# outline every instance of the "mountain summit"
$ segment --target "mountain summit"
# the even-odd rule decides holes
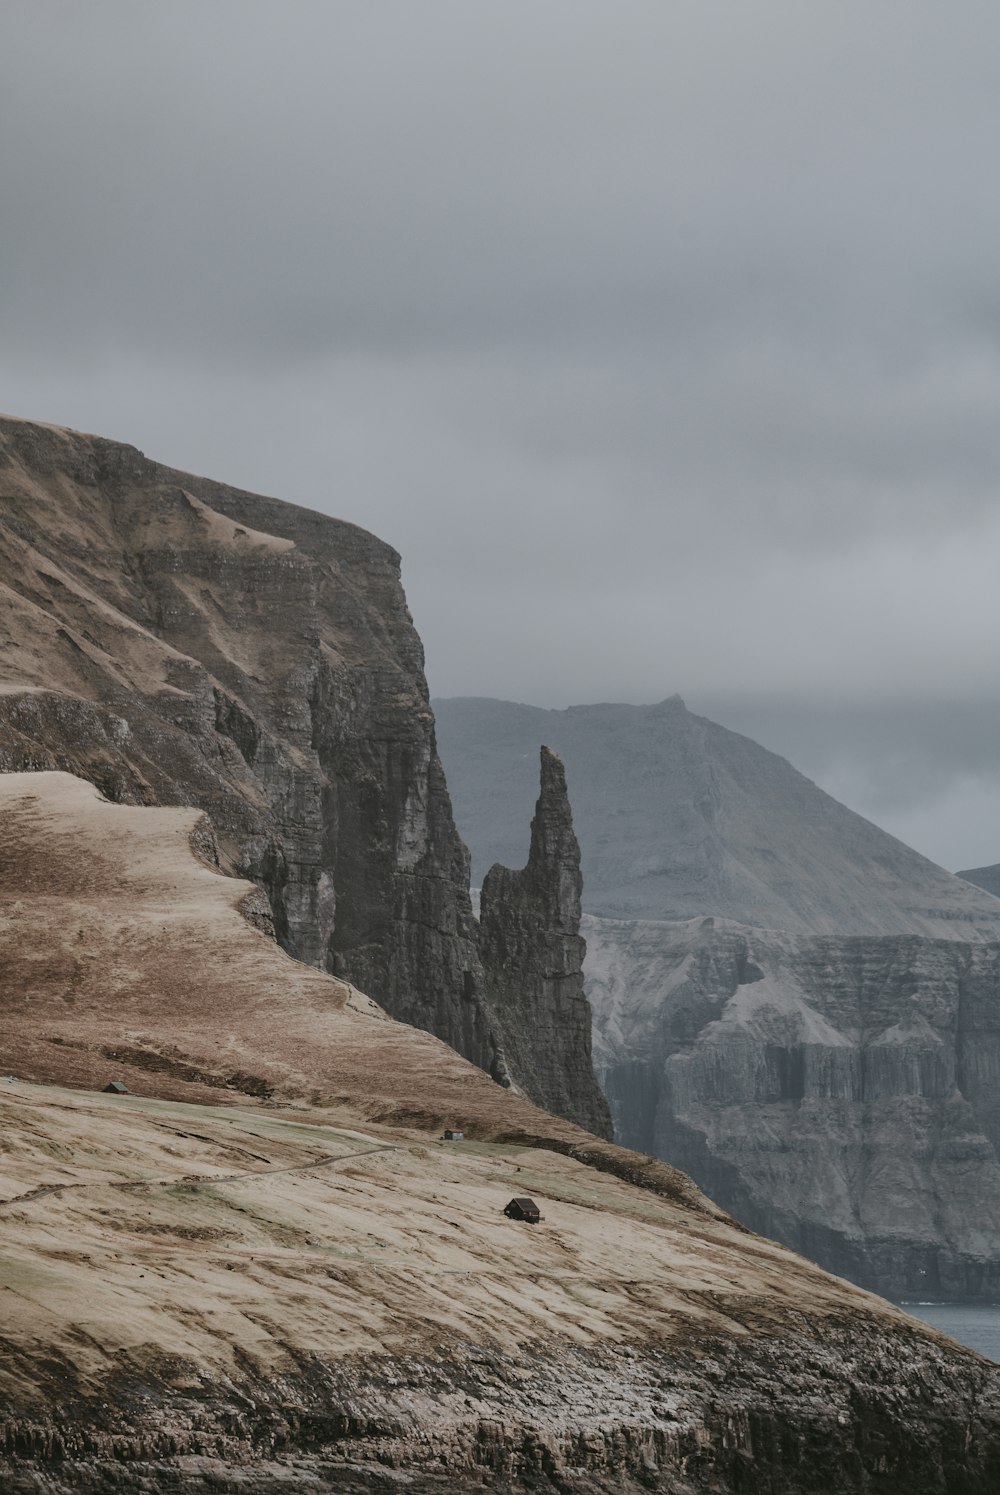
[[[439,744],[458,825],[472,852],[474,882],[496,858],[512,866],[524,861],[523,828],[532,799],[538,743],[547,742],[564,760],[583,861],[585,911],[606,917],[681,920],[708,914],[799,934],[913,934],[965,940],[1000,939],[1000,901],[939,867],[832,798],[783,759],[749,739],[689,711],[676,695],[654,706],[602,704],[556,711],[484,698],[441,699],[434,702]]]

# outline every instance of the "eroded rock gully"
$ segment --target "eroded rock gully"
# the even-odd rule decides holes
[[[470,901],[467,854],[455,830],[424,679],[422,649],[406,606],[396,551],[352,524],[163,467],[129,446],[52,427],[5,419],[0,420],[0,651],[0,770],[59,768],[89,779],[111,799],[125,803],[199,805],[212,818],[222,865],[266,889],[278,941],[299,959],[347,978],[399,1018],[434,1032],[486,1071],[532,1092],[534,1070],[515,1061],[512,1017],[490,1008]],[[587,1035],[555,1033],[573,1081],[558,1097],[566,1115],[593,1121],[598,1094],[586,1057],[568,1046]]]

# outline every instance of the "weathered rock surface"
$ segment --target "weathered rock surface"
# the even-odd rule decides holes
[[[437,732],[458,825],[471,853],[476,883],[494,859],[517,866],[523,858],[525,814],[533,793],[533,766],[539,743],[547,742],[566,764],[582,856],[584,911],[607,917],[675,920],[710,915],[802,934],[915,934],[962,940],[1000,939],[1000,902],[947,872],[831,798],[782,758],[738,734],[688,711],[678,696],[653,706],[593,705],[554,711],[488,699],[435,700]]]
[[[501,1027],[503,1060],[531,1097],[548,1110],[576,1120],[598,1135],[611,1136],[611,1119],[607,1104],[594,1078],[591,1057],[591,1010],[584,993],[583,961],[587,949],[580,933],[582,883],[579,846],[574,832],[563,764],[546,746],[541,747],[540,792],[531,826],[530,850],[526,866],[517,872],[496,863],[484,878],[480,902],[479,943],[489,1004]]]
[[[867,1287],[892,1296],[997,1301],[1000,1291],[1000,947],[907,937],[803,938],[711,919],[676,924],[587,918],[589,989],[595,1013],[595,1055],[620,1142],[671,1160],[737,1218]]]
[[[488,1072],[498,1072],[498,1022],[487,1006],[470,902],[467,854],[455,830],[424,680],[422,651],[400,586],[399,557],[389,546],[354,525],[163,467],[129,446],[52,427],[0,418],[0,770],[61,769],[88,778],[110,798],[128,804],[197,805],[212,817],[223,867],[266,889],[279,942],[299,959],[343,977],[374,996],[391,1014],[435,1033]],[[578,1115],[591,1113],[593,1084],[581,1055],[566,1051],[567,1066],[585,1083]]]
[[[211,838],[197,810],[113,806],[79,779],[48,773],[0,776],[0,1068],[52,1082],[0,1079],[0,1488],[12,1495],[336,1491],[667,1492],[671,1495],[992,1495],[1000,1475],[1000,1369],[800,1258],[737,1227],[673,1169],[594,1138],[494,1083],[432,1036],[393,1021],[345,983],[289,958],[244,914],[248,888],[211,867]],[[503,1217],[505,1200],[525,1191],[541,1203],[543,1222],[528,1228]],[[106,1082],[112,1064],[133,1095],[64,1088]],[[440,1135],[460,1104],[469,1140],[455,1145]]]
[[[404,1491],[425,1495],[536,1491],[575,1495],[854,1495],[993,1495],[1000,1477],[1000,1377],[993,1366],[956,1363],[958,1356],[872,1328],[861,1319],[804,1319],[798,1333],[777,1337],[751,1313],[746,1320],[750,1341],[704,1335],[666,1347],[634,1343],[586,1347],[571,1343],[530,1344],[510,1354],[493,1347],[463,1346],[440,1353],[339,1362],[303,1356],[279,1377],[199,1378],[168,1397],[154,1366],[128,1362],[102,1386],[104,1406],[69,1401],[59,1422],[8,1413],[0,1432],[0,1470],[7,1495],[106,1495],[123,1490],[202,1495],[225,1491],[278,1495]],[[192,1370],[176,1362],[170,1369],[178,1381]]]

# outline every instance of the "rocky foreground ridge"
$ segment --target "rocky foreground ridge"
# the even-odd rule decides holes
[[[286,956],[271,937],[258,893],[214,868],[211,825],[196,811],[111,805],[79,778],[46,772],[0,776],[0,1069],[20,1077],[0,1079],[0,1487],[14,1495],[123,1491],[302,1495],[302,1491],[660,1491],[674,1495],[862,1495],[986,1495],[1000,1480],[1000,1371],[893,1308],[733,1224],[676,1170],[598,1139],[505,1090],[430,1035],[394,1022],[353,986]],[[543,1206],[535,1228],[504,1219],[503,1203],[528,1192]],[[467,1142],[444,1143],[441,1123],[464,1123]],[[99,1094],[108,1078],[126,1078],[133,1095]]]
[[[618,908],[624,918],[585,917],[586,989],[594,1011],[597,1069],[613,1110],[617,1140],[677,1164],[737,1218],[868,1287],[895,1297],[998,1300],[1000,1285],[1000,901],[927,861],[825,795],[775,754],[690,713],[677,698],[653,707],[598,706],[551,713],[499,701],[437,702],[442,746],[462,828],[479,860],[509,852],[521,796],[527,742],[541,730],[567,760],[591,909]]]
[[[490,1000],[516,976],[537,986],[534,970],[514,971],[511,954],[490,946],[501,970],[484,972],[470,903],[467,853],[456,832],[428,705],[422,651],[400,586],[399,557],[389,546],[352,524],[164,467],[127,445],[48,426],[0,417],[0,770],[61,769],[87,778],[114,802],[144,805],[195,805],[210,814],[222,866],[265,889],[280,944],[293,955],[370,993],[396,1017],[432,1031],[486,1071],[531,1093],[532,1075],[510,1057],[526,1049],[520,1016]],[[568,1079],[558,1092],[536,1097],[593,1129],[607,1128],[607,1112],[592,1073],[586,1024],[578,1025],[583,1043],[566,1034],[556,1059]]]

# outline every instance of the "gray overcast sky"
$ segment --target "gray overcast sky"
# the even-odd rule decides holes
[[[0,50],[0,408],[129,440],[157,458],[352,518],[398,547],[435,694],[482,693],[552,705],[608,699],[651,701],[680,690],[690,705],[784,752],[832,791],[948,866],[1000,860],[1000,697],[995,660],[1000,544],[1000,7],[988,0],[378,0],[9,0]]]

